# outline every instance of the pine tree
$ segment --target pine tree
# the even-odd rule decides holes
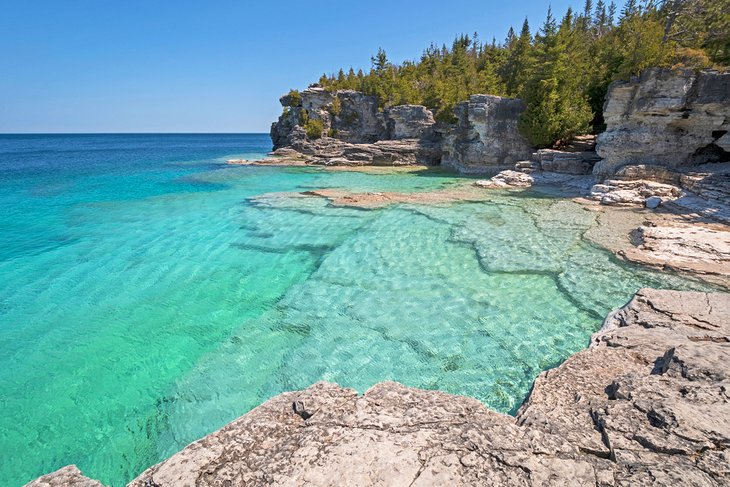
[[[573,30],[572,11],[568,10],[558,29],[550,9],[540,35],[536,37],[535,54],[535,73],[526,85],[522,97],[528,106],[520,121],[520,129],[535,146],[542,147],[557,145],[566,142],[576,135],[587,132],[593,115],[583,90],[582,73],[585,69],[585,59],[578,54],[581,50],[580,39]]]
[[[515,35],[513,27],[510,26],[505,41],[505,47],[510,48],[512,47],[512,45],[516,39],[516,35]]]
[[[531,52],[532,37],[530,30],[528,19],[525,18],[519,37],[512,43],[512,47],[508,49],[507,59],[501,71],[501,76],[504,81],[505,89],[506,93],[510,96],[518,96],[521,91],[525,81],[529,76],[531,60]]]
[[[616,5],[614,1],[612,1],[609,6],[608,8],[608,12],[607,17],[608,26],[610,27],[614,26],[617,9]]]
[[[607,26],[607,14],[605,4],[602,0],[598,0],[596,6],[593,20],[594,26],[599,36],[603,34]]]
[[[621,13],[622,19],[629,18],[637,14],[638,12],[638,8],[637,4],[635,0],[627,0],[627,1],[623,8]]]
[[[451,46],[431,44],[417,61],[406,61],[399,65],[391,63],[382,47],[372,59],[370,72],[347,70],[320,77],[320,84],[328,90],[355,89],[378,97],[380,108],[403,103],[423,104],[433,110],[438,120],[454,122],[453,106],[475,92],[522,97],[528,106],[520,125],[524,133],[537,144],[543,146],[558,144],[574,135],[588,130],[586,120],[591,120],[592,130],[600,130],[602,125],[602,109],[608,86],[614,80],[628,78],[651,66],[685,66],[700,68],[716,63],[720,66],[730,64],[730,0],[628,0],[618,17],[614,1],[607,6],[605,0],[587,0],[581,13],[575,16],[569,9],[558,25],[550,8],[540,29],[533,36],[526,18],[518,36],[511,27],[503,44],[481,42],[477,34],[457,36]]]
[[[380,47],[376,56],[372,57],[371,61],[373,65],[373,68],[378,75],[384,73],[390,64],[388,60],[386,52]]]
[[[589,17],[590,19],[593,11],[592,8],[592,0],[586,0],[584,6],[583,17],[588,19]]]

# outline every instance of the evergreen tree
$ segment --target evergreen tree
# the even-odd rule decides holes
[[[535,73],[526,85],[522,97],[528,106],[520,122],[520,129],[536,147],[546,147],[567,142],[576,135],[586,132],[593,116],[582,86],[581,73],[584,68],[584,60],[577,54],[581,47],[573,27],[572,12],[569,8],[558,29],[550,8],[546,20],[536,41],[535,52]]]
[[[587,0],[578,16],[569,9],[558,25],[550,8],[542,28],[533,36],[526,18],[518,36],[511,27],[503,44],[480,42],[478,34],[457,36],[450,47],[431,44],[417,61],[407,61],[399,65],[391,63],[382,47],[372,59],[369,72],[349,70],[320,78],[319,83],[328,90],[353,89],[377,96],[380,108],[405,103],[422,104],[432,109],[437,120],[453,122],[453,107],[476,92],[523,98],[528,106],[520,126],[524,133],[536,144],[542,146],[560,144],[576,134],[601,130],[603,104],[609,84],[614,80],[627,78],[653,66],[720,67],[730,65],[730,0],[628,0],[617,17],[616,4],[612,1],[607,7],[605,0]]]
[[[519,37],[512,43],[512,47],[508,49],[507,59],[501,71],[501,75],[504,81],[505,89],[506,93],[510,96],[516,96],[520,93],[525,82],[529,75],[531,63],[531,51],[532,37],[530,30],[528,19],[525,18]]]
[[[509,49],[512,45],[516,38],[513,27],[510,26],[505,41],[505,46]]]
[[[380,47],[376,56],[372,57],[371,61],[376,74],[381,74],[386,71],[390,64],[388,60],[386,52]]]
[[[583,17],[588,19],[589,17],[590,19],[593,11],[592,6],[592,0],[586,0],[584,6]]]
[[[612,1],[609,6],[608,9],[607,20],[609,27],[613,27],[615,20],[617,9],[616,5],[614,1]]]

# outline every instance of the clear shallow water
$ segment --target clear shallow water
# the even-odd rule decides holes
[[[460,183],[461,179],[439,173],[377,175],[298,168],[224,166],[225,159],[261,155],[270,148],[268,135],[91,135],[87,136],[0,136],[0,477],[6,485],[17,485],[61,466],[75,462],[87,474],[117,487],[196,438],[220,427],[275,394],[325,379],[362,390],[387,379],[476,397],[497,410],[510,413],[518,407],[536,375],[584,347],[608,310],[623,305],[640,286],[695,288],[699,285],[620,263],[581,238],[595,216],[567,200],[495,193],[491,202],[435,206],[403,205],[369,211],[330,207],[322,198],[296,198],[285,193],[336,186],[361,191],[423,191]]]

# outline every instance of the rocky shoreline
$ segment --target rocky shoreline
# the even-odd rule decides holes
[[[602,486],[635,485],[726,485],[730,480],[730,294],[668,291],[641,289],[624,308],[609,315],[587,350],[577,353],[555,369],[543,372],[515,417],[497,413],[471,398],[410,388],[393,382],[380,383],[360,396],[353,390],[322,381],[302,391],[284,393],[275,397],[216,432],[192,444],[165,461],[143,472],[130,486],[309,485],[591,485]],[[84,476],[72,465],[29,483],[32,487],[63,485],[93,487],[103,485]]]
[[[597,485],[728,485],[730,476],[730,294],[641,289],[625,307],[609,315],[587,349],[568,358],[560,367],[543,372],[515,417],[493,412],[475,399],[410,388],[393,382],[379,383],[363,394],[322,381],[304,390],[281,394],[148,470],[128,485],[135,487],[254,485]],[[531,148],[517,130],[517,121],[524,108],[520,100],[477,94],[457,106],[455,124],[438,123],[426,107],[407,105],[378,111],[376,99],[354,91],[329,92],[317,87],[280,99],[285,111],[271,129],[275,152],[262,161],[230,160],[237,165],[317,165],[338,170],[400,171],[439,166],[461,173],[493,176],[434,191],[353,193],[336,189],[315,189],[286,196],[300,198],[326,198],[331,205],[370,209],[395,204],[446,204],[462,201],[486,201],[494,191],[535,191],[572,199],[596,214],[596,223],[583,237],[627,261],[693,277],[730,290],[730,74],[653,69],[628,82],[612,84],[604,110],[607,130],[596,139],[585,137],[560,150]],[[84,477],[76,467],[69,466],[27,484],[34,487],[67,486],[99,487],[103,484]],[[308,120],[317,120],[318,135],[307,129]]]
[[[573,195],[590,208],[590,200],[606,207],[646,208],[660,214],[641,213],[645,221],[633,219],[631,229],[614,217],[611,223],[622,229],[631,245],[611,250],[621,259],[666,270],[689,273],[721,286],[730,287],[730,137],[730,73],[684,70],[650,69],[635,79],[610,85],[604,110],[606,130],[597,137],[580,137],[561,150],[531,148],[517,130],[517,122],[524,108],[519,100],[477,94],[457,106],[455,124],[437,123],[428,108],[408,105],[377,111],[377,99],[355,92],[328,92],[315,86],[303,91],[299,98],[281,97],[286,112],[272,125],[273,156],[263,161],[234,161],[253,164],[320,165],[328,168],[436,165],[461,173],[493,175],[490,179],[476,181],[477,187],[489,189],[535,189]],[[395,203],[444,203],[452,201],[478,201],[484,198],[471,187],[421,194],[348,194],[326,190],[310,192],[338,204],[369,208]],[[320,120],[328,135],[313,139],[300,124],[302,120]],[[614,215],[627,213],[603,211]]]

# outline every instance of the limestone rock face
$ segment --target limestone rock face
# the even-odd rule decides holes
[[[730,73],[702,72],[698,74],[690,70],[649,69],[639,77],[628,82],[616,82],[610,86],[603,114],[607,125],[606,131],[598,137],[597,152],[603,159],[594,167],[594,174],[600,179],[612,176],[622,166],[641,164],[657,165],[669,168],[681,168],[709,162],[719,162],[730,160],[728,132],[730,128]]]
[[[383,138],[385,129],[382,113],[378,113],[378,104],[376,96],[369,96],[357,91],[347,90],[335,92],[340,104],[340,109],[338,113],[330,114],[331,120],[330,126],[336,131],[336,137],[341,140],[352,143],[371,143]]]
[[[432,113],[423,106],[406,105],[389,108],[384,112],[379,112],[376,97],[350,90],[343,90],[332,93],[318,87],[311,87],[300,93],[300,101],[296,106],[289,95],[280,98],[284,111],[277,122],[272,125],[271,134],[275,154],[281,154],[285,151],[295,151],[306,156],[309,163],[331,165],[396,165],[419,164],[434,165],[439,164],[441,157],[440,143],[433,129],[435,123]],[[321,120],[324,130],[322,137],[314,139],[308,137],[303,126],[306,120]]]
[[[532,150],[517,131],[518,119],[524,108],[519,100],[476,94],[456,108],[459,120],[456,125],[437,124],[431,111],[420,105],[393,106],[380,113],[376,97],[349,90],[330,93],[319,87],[311,87],[300,93],[299,100],[285,94],[280,100],[285,109],[278,121],[272,125],[271,134],[274,150],[289,149],[308,156],[311,164],[443,164],[464,173],[494,173],[513,166],[516,161],[528,158]],[[305,120],[321,120],[324,129],[322,138],[313,139],[308,137],[304,128]]]
[[[99,482],[85,477],[75,465],[69,465],[49,474],[43,476],[28,483],[25,487],[105,487]]]
[[[272,124],[270,133],[275,150],[282,148],[290,148],[301,152],[306,146],[314,141],[308,139],[302,125],[304,120],[309,119],[322,120],[325,135],[329,134],[331,129],[337,136],[337,140],[353,143],[372,143],[384,137],[385,129],[382,113],[378,113],[377,97],[350,90],[343,90],[332,93],[319,87],[310,87],[300,93],[299,101],[295,103],[290,94],[280,98],[284,111],[277,121]]]
[[[296,141],[291,146],[274,151],[274,155],[291,156],[290,150],[295,149],[309,164],[328,165],[347,165],[351,166],[364,165],[386,165],[390,166],[419,164],[428,165],[437,165],[441,154],[440,145],[419,139],[383,140],[368,144],[362,143],[356,144],[328,137],[302,143]]]
[[[391,139],[411,139],[430,138],[434,135],[432,130],[435,123],[432,112],[423,106],[417,105],[402,105],[386,109],[384,115],[386,126],[386,138]]]
[[[458,120],[456,126],[447,129],[444,134],[443,146],[442,165],[465,174],[494,173],[507,169],[512,169],[517,161],[529,159],[532,149],[528,142],[519,132],[517,127],[519,119],[525,107],[521,100],[489,95],[471,95],[468,102],[462,102],[456,106],[455,111]]]
[[[540,149],[533,156],[533,160],[539,163],[540,170],[566,174],[583,175],[591,174],[594,166],[600,159],[594,151],[571,152],[548,149]]]

